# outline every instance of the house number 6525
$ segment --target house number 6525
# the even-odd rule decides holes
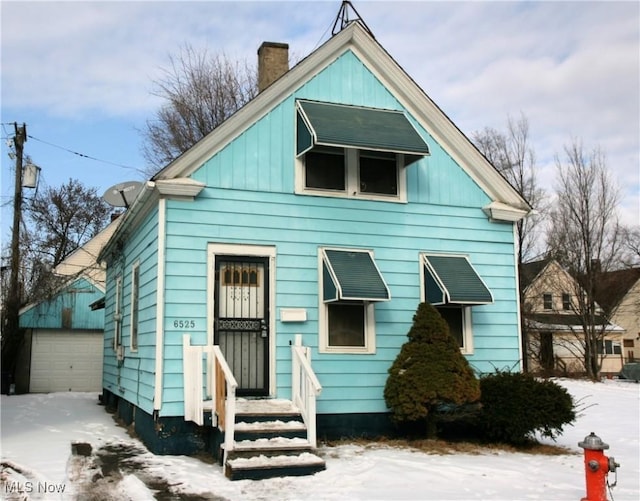
[[[174,324],[174,328],[182,329],[195,328],[195,320],[175,320],[173,326]]]

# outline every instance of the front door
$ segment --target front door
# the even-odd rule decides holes
[[[217,256],[215,262],[215,296],[214,343],[219,346],[238,383],[237,394],[247,396],[268,396],[269,383],[268,379],[269,369],[269,261],[267,257],[231,256]]]

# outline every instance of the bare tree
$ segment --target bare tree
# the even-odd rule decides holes
[[[624,255],[622,259],[622,264],[626,267],[636,267],[640,266],[640,226],[635,226],[633,227],[624,227],[622,230],[622,238]]]
[[[523,113],[518,120],[508,117],[506,133],[487,127],[473,135],[473,140],[477,147],[484,155],[528,202],[538,213],[518,221],[517,226],[518,254],[518,262],[522,263],[531,259],[538,255],[542,249],[538,248],[540,238],[541,220],[547,209],[546,194],[542,187],[538,184],[535,152],[530,142],[529,129],[529,121]]]
[[[597,287],[603,273],[616,267],[620,263],[621,251],[621,228],[618,217],[619,192],[607,169],[605,155],[598,147],[587,155],[580,140],[575,139],[565,147],[565,159],[556,158],[557,182],[555,203],[551,212],[550,225],[547,236],[548,252],[576,279],[579,289],[574,291],[575,303],[573,307],[579,322],[574,331],[587,376],[594,380],[598,379],[602,364],[602,347],[608,326],[607,318],[596,302]]]
[[[50,271],[70,254],[101,231],[109,221],[111,209],[97,193],[96,188],[87,188],[78,180],[71,179],[59,188],[46,187],[26,204],[26,226],[23,232],[25,248],[23,264],[23,282],[25,289],[25,299],[30,300],[42,297],[55,288],[56,282]]]
[[[19,290],[20,306],[50,297],[61,283],[62,279],[54,275],[53,268],[65,259],[68,255],[97,234],[108,223],[111,208],[97,195],[95,188],[87,188],[78,181],[72,179],[59,188],[41,187],[37,195],[25,201],[24,211],[21,229],[19,275]],[[2,369],[12,373],[15,369],[17,358],[22,346],[23,332],[18,330],[10,336],[2,336]],[[6,304],[6,290],[3,286],[2,302]],[[6,308],[2,308],[2,324],[4,327]],[[2,280],[4,286],[5,278],[3,273]]]
[[[161,98],[164,102],[155,114],[154,118],[146,122],[146,127],[142,132],[144,137],[143,154],[152,165],[153,172],[147,172],[150,176],[176,158],[209,133],[250,100],[257,94],[257,81],[255,72],[246,63],[242,64],[231,60],[224,53],[211,55],[205,50],[199,52],[190,45],[185,45],[177,56],[170,56],[170,67],[164,70],[163,77],[154,82],[156,88],[153,94]]]
[[[523,197],[536,209],[536,213],[522,219],[516,223],[518,262],[519,270],[523,263],[535,257],[540,252],[539,248],[541,221],[547,210],[546,194],[538,184],[535,152],[530,143],[529,132],[529,124],[526,117],[522,113],[518,121],[508,116],[506,133],[487,127],[483,130],[474,134],[473,139],[477,147]],[[521,315],[521,329],[523,364],[523,371],[528,372],[528,335],[526,323]],[[520,289],[520,304],[525,305],[524,290]]]

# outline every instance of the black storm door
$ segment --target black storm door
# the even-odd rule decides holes
[[[216,258],[215,281],[215,294],[214,343],[219,345],[238,383],[237,394],[243,396],[268,396],[269,383],[268,379],[269,369],[269,258],[232,256],[221,256]]]

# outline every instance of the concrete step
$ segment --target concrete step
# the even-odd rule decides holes
[[[232,480],[251,479],[255,480],[286,476],[297,476],[310,475],[326,469],[326,463],[322,458],[312,453],[306,452],[296,455],[280,455],[270,456],[260,455],[247,458],[237,458],[228,460],[226,464],[225,471],[226,476]]]

